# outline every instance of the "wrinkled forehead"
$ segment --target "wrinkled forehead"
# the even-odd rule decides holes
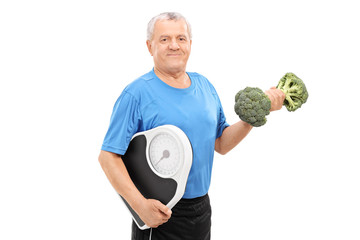
[[[181,19],[177,20],[159,20],[155,23],[154,28],[153,37],[157,37],[163,35],[172,36],[183,35],[189,38],[189,30],[185,20]]]

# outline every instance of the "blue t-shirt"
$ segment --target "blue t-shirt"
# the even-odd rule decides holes
[[[106,135],[101,149],[107,151],[122,155],[124,155],[131,139],[134,134],[141,131],[145,131],[162,125],[169,124],[174,125],[183,130],[190,140],[193,150],[193,163],[190,171],[184,196],[184,198],[194,198],[202,196],[208,192],[210,184],[214,153],[215,140],[222,135],[224,128],[228,126],[223,111],[219,98],[212,84],[203,76],[197,73],[187,73],[191,80],[191,86],[183,89],[175,88],[168,85],[157,77],[153,70],[130,83],[126,88],[125,88],[116,102],[112,114],[108,131]]]

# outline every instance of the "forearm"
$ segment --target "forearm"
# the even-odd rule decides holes
[[[241,121],[238,122],[224,129],[222,136],[215,140],[215,151],[221,154],[225,154],[231,150],[245,138],[250,131],[251,131],[252,127],[251,125],[245,122]]]
[[[108,179],[114,188],[127,202],[135,211],[142,205],[145,199],[141,193],[138,190],[132,181],[124,164],[122,158],[118,155],[110,152],[102,151],[99,156],[99,160],[100,164]]]

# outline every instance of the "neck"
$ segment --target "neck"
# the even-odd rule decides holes
[[[185,70],[183,71],[177,72],[171,73],[173,72],[168,72],[162,71],[156,67],[154,67],[154,71],[157,76],[164,82],[169,85],[176,88],[186,88],[190,86],[191,85],[191,81],[187,74]]]

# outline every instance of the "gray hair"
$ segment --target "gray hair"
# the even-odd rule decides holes
[[[147,29],[147,40],[152,40],[155,23],[160,20],[172,20],[176,21],[179,20],[183,20],[186,22],[190,39],[191,41],[192,37],[191,26],[184,16],[183,17],[180,13],[174,12],[164,12],[154,17],[149,21]]]

